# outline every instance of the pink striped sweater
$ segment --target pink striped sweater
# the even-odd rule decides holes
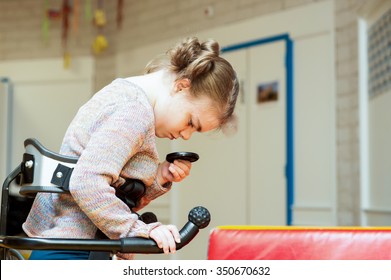
[[[171,185],[161,186],[155,180],[159,160],[156,147],[153,109],[142,89],[125,79],[117,79],[98,92],[80,109],[70,125],[63,140],[60,153],[65,155],[78,156],[79,160],[73,172],[70,182],[70,189],[71,195],[64,195],[42,193],[38,194],[26,221],[22,226],[27,236],[65,238],[94,238],[97,227],[111,239],[136,236],[148,238],[151,230],[160,223],[146,224],[138,220],[136,214],[132,214],[128,207],[115,196],[115,190],[112,186],[121,186],[126,178],[133,178],[142,180],[147,187],[139,209],[143,208],[152,200],[169,191]]]

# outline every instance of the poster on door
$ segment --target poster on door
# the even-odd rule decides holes
[[[259,84],[257,88],[257,103],[260,104],[267,102],[271,102],[279,100],[278,99],[279,92],[278,91],[278,81],[273,81],[271,82],[267,82]]]

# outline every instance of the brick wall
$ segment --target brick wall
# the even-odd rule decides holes
[[[55,58],[62,57],[64,52],[62,37],[62,19],[50,20],[50,25],[48,35],[46,40],[42,30],[42,26],[44,18],[45,5],[45,1],[41,0],[0,0],[0,60],[36,59],[45,58]],[[103,34],[107,37],[111,47],[103,54],[96,57],[95,88],[99,88],[114,77],[115,70],[115,66],[106,67],[116,50],[115,45],[116,25],[114,24],[116,15],[116,1],[106,1],[104,6],[107,17],[108,24],[102,29]],[[91,46],[94,39],[98,32],[91,20],[87,20],[84,14],[85,11],[82,3],[80,7],[79,25],[78,32],[74,31],[72,23],[72,15],[70,19],[67,44],[67,49],[72,57],[92,55],[92,50]],[[54,10],[60,10],[62,1],[49,1],[50,8]],[[92,1],[92,10],[96,7],[96,1]]]
[[[241,20],[316,2],[316,0],[155,0],[124,0],[124,18],[122,28],[118,30],[115,22],[116,14],[116,1],[105,1],[105,10],[109,21],[103,32],[108,38],[110,46],[107,52],[96,57],[95,76],[95,88],[98,89],[112,80],[115,75],[115,54],[165,39],[182,35]],[[359,225],[360,205],[358,116],[358,86],[357,29],[357,9],[368,0],[334,0],[335,8],[336,45],[337,101],[336,109],[337,115],[337,183],[338,225]],[[52,22],[48,42],[43,41],[41,28],[45,1],[31,0],[0,0],[0,60],[27,59],[35,59],[51,57],[61,57],[63,52],[61,41],[61,22]],[[69,50],[72,56],[91,55],[91,42],[98,31],[93,25],[81,18],[78,37],[70,31]],[[211,6],[214,10],[214,17],[208,17],[205,13],[205,8]],[[52,3],[59,3],[62,1],[48,1]]]
[[[360,169],[359,146],[359,108],[358,69],[358,38],[357,11],[359,7],[367,1],[364,0],[337,0],[335,4],[336,52],[336,93],[337,145],[337,200],[338,224],[343,225],[360,225]]]

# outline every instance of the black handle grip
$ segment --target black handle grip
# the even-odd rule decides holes
[[[166,155],[166,160],[171,163],[178,159],[185,160],[192,162],[194,162],[198,160],[199,159],[199,155],[197,153],[189,152],[174,152]]]
[[[97,251],[106,251],[115,253],[119,252],[126,253],[135,253],[158,254],[163,252],[152,239],[148,239],[136,237],[132,238],[124,238],[117,240],[103,240],[91,239],[71,239],[49,238],[36,238],[12,236],[0,236],[0,247],[17,249],[40,250],[74,250]],[[210,223],[210,213],[206,208],[199,206],[192,209],[188,216],[189,220],[180,231],[181,241],[176,247],[177,251],[185,246],[196,236],[200,229],[205,228]]]

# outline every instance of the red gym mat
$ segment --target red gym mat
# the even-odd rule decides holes
[[[209,237],[208,259],[213,260],[382,260],[391,260],[391,227],[326,227],[322,228],[316,227],[269,227],[247,226],[222,226],[212,230]]]

